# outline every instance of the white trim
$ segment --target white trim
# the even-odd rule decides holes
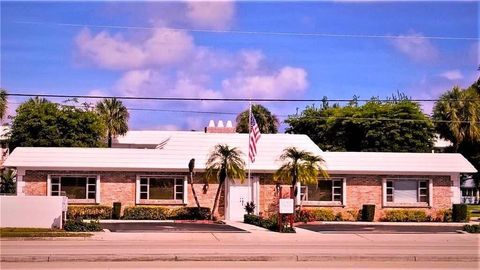
[[[386,207],[387,203],[387,178],[382,178],[382,207]]]
[[[347,191],[346,178],[343,178],[342,181],[342,205],[347,205]]]
[[[451,202],[452,204],[456,204],[461,203],[461,199],[460,180],[460,174],[452,174],[450,175],[451,185]]]
[[[253,179],[252,187],[253,191],[253,201],[256,207],[255,206],[254,214],[258,215],[260,211],[260,180],[258,176],[254,176]]]
[[[52,192],[51,183],[51,175],[49,175],[51,174],[47,175],[47,196],[51,196],[51,190]]]
[[[16,179],[16,192],[17,196],[24,196],[26,195],[24,190],[25,184],[23,178],[25,175],[26,170],[22,168],[18,169],[17,168]]]
[[[394,192],[393,195],[393,202],[387,202],[387,181],[417,181],[417,202],[411,203],[412,205],[416,204],[425,203],[420,201],[420,181],[426,181],[427,183],[428,200],[426,203],[429,207],[433,207],[433,179],[429,178],[419,177],[387,177],[382,179],[382,208],[396,207]],[[405,207],[409,207],[408,204],[405,204]]]
[[[137,175],[136,178],[136,189],[135,204],[140,204],[140,175]]]
[[[433,179],[428,179],[428,203],[430,207],[431,207],[435,206],[433,204],[433,194],[434,190],[433,183]]]
[[[321,178],[317,181],[325,181],[327,180],[332,181],[332,189],[331,187],[332,199],[329,201],[317,201],[303,200],[303,203],[305,203],[305,205],[309,205],[309,201],[311,205],[319,204],[317,205],[325,204],[329,203],[327,204],[337,205],[337,203],[340,205],[344,206],[346,205],[347,197],[347,193],[346,189],[347,187],[346,183],[347,179],[346,177],[334,177],[336,176],[329,178]],[[342,197],[340,202],[334,200],[334,186],[333,181],[342,181]],[[299,191],[297,195],[297,204],[299,204],[301,200],[301,190],[299,187]],[[306,192],[308,193],[308,188],[305,184],[304,187],[307,187]],[[309,198],[308,197],[308,194],[305,197]]]
[[[97,175],[96,180],[96,184],[95,188],[96,188],[95,198],[95,202],[97,203],[101,203],[101,190],[100,175]]]
[[[189,189],[188,181],[188,177],[186,176],[184,177],[183,186],[183,203],[186,205],[188,205],[188,187]],[[174,184],[175,186],[175,183]]]

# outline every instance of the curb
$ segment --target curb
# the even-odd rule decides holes
[[[163,254],[141,255],[120,255],[101,254],[97,255],[44,255],[22,256],[9,255],[1,257],[0,262],[110,262],[133,261],[369,261],[386,262],[395,261],[399,262],[406,261],[432,262],[430,261],[443,262],[480,262],[480,257],[476,256],[460,256],[430,255],[342,255],[302,255],[278,254],[274,255],[252,254],[239,254],[235,255],[225,254]]]

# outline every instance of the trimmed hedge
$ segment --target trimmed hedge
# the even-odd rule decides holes
[[[211,213],[210,208],[202,207],[199,209],[196,207],[189,207],[175,208],[171,209],[166,207],[158,206],[136,206],[132,207],[126,207],[124,211],[123,219],[132,220],[164,220],[168,219],[183,220],[205,220],[210,218]]]
[[[81,218],[79,218],[72,220],[68,220],[65,222],[64,229],[65,231],[78,232],[88,232],[101,231],[102,229],[98,221],[93,221],[93,220],[88,223],[84,222]]]
[[[335,221],[336,219],[335,215],[332,209],[331,209],[325,208],[327,209],[317,209],[311,210],[313,217],[315,221]]]
[[[393,222],[422,222],[431,221],[431,217],[426,214],[425,211],[421,210],[406,210],[403,209],[399,210],[391,210],[385,211],[385,215],[382,219],[382,221]]]
[[[441,209],[443,210],[438,210],[436,213],[434,221],[439,222],[451,222],[453,221],[452,216],[452,209]]]
[[[247,214],[245,215],[244,216],[244,223],[245,223],[265,228],[269,230],[278,232],[279,231],[278,216],[273,214],[270,218],[266,219],[256,215]],[[287,233],[295,233],[295,229],[285,226],[282,228],[282,232]],[[284,224],[288,224],[286,220],[284,220]]]
[[[480,233],[480,224],[471,224],[473,225],[468,224],[466,225],[464,225],[463,230],[469,233]]]
[[[361,220],[364,221],[371,222],[374,220],[375,214],[375,205],[368,204],[370,205],[363,205],[362,210],[362,216]]]
[[[452,213],[452,218],[454,222],[464,222],[469,221],[469,215],[468,208],[466,204],[453,204]]]
[[[110,219],[112,215],[112,207],[108,206],[97,205],[95,206],[68,206],[67,215],[67,219]]]

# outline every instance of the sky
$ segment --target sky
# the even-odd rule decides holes
[[[161,97],[240,98],[319,99],[325,96],[331,99],[348,99],[355,95],[365,100],[373,96],[384,98],[400,91],[413,98],[422,99],[433,99],[454,86],[467,87],[479,77],[479,1],[446,1],[436,2],[414,1],[316,1],[296,2],[274,1],[224,1],[210,2],[188,1],[162,2],[109,2],[105,1],[51,2],[1,1],[0,86],[11,93]],[[188,102],[126,101],[126,105],[130,110],[130,130],[200,130],[207,125],[209,120],[234,120],[236,114],[248,108],[248,103],[193,101]],[[262,103],[282,120],[313,103],[290,102]],[[8,114],[14,115],[15,109],[24,99],[11,96]],[[432,102],[425,102],[421,104],[425,113],[431,113]],[[195,113],[190,111],[215,112],[211,113]],[[62,103],[64,99],[51,99]]]

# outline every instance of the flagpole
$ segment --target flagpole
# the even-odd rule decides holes
[[[249,202],[253,201],[253,197],[252,194],[253,192],[253,188],[251,184],[251,162],[250,157],[247,157],[248,161],[248,185],[250,189],[249,196]],[[248,131],[248,148],[247,148],[248,150],[250,146],[251,132],[251,126],[252,108],[252,103],[250,100],[249,105],[249,112]]]

